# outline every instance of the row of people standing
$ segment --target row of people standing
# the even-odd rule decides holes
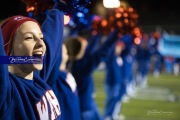
[[[102,38],[102,35],[89,36],[91,37],[86,39],[81,36],[71,37],[65,41],[65,45],[66,45],[69,56],[68,67],[67,67],[74,77],[76,82],[79,98],[80,104],[80,108],[82,119],[94,120],[105,119],[111,120],[119,118],[120,111],[124,96],[130,96],[132,97],[135,93],[134,89],[137,84],[144,86],[147,84],[147,76],[149,71],[151,56],[155,54],[154,49],[158,50],[150,43],[150,35],[144,33],[140,39],[140,43],[135,45],[134,41],[134,37],[130,34],[122,35],[115,33],[111,33],[107,36],[107,40],[103,41],[99,46],[99,42]],[[106,64],[105,84],[106,97],[104,109],[104,112],[102,116],[100,114],[93,94],[96,92],[94,86],[94,80],[91,76],[101,62],[105,62]],[[134,73],[134,63],[138,64],[137,65],[137,70],[135,75]]]
[[[141,37],[137,39],[139,40],[138,44],[135,44],[135,38],[133,35],[129,34],[123,35],[119,37],[119,41],[116,45],[116,46],[112,47],[112,51],[109,55],[107,60],[105,62],[105,86],[106,98],[104,110],[104,116],[107,120],[120,119],[121,109],[124,100],[128,97],[134,97],[136,93],[136,88],[137,86],[146,87],[147,85],[147,79],[150,68],[151,57],[155,54],[157,54],[158,53],[157,46],[155,47],[150,41],[151,36],[147,33],[143,33]],[[117,55],[117,51],[118,47],[121,48],[118,54]],[[157,65],[155,70],[159,70]],[[156,39],[156,46],[158,41]],[[158,56],[156,57],[160,57],[162,56]]]
[[[68,38],[65,42],[69,56],[68,68],[74,77],[77,84],[78,94],[79,95],[81,115],[83,119],[89,119],[89,120],[93,119],[97,120],[102,119],[118,119],[122,103],[123,97],[128,94],[128,95],[132,96],[133,92],[134,83],[133,74],[133,64],[136,58],[133,50],[135,49],[133,36],[129,35],[118,35],[117,30],[116,33],[111,33],[107,38],[101,45],[97,45],[100,41],[102,36],[99,35],[91,36],[91,39],[88,40],[78,36]],[[106,73],[105,86],[106,96],[105,109],[102,118],[99,112],[95,99],[93,95],[95,93],[94,82],[92,75],[93,73],[101,62],[106,62]],[[89,41],[88,46],[87,41]]]

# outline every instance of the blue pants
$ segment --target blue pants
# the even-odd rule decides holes
[[[111,117],[109,118],[113,119],[113,116],[118,116],[120,112],[120,110],[121,100],[125,93],[125,90],[126,88],[124,83],[120,84],[122,85],[118,84],[117,84],[113,86],[105,85],[106,97],[105,107],[104,114],[104,118],[107,117]]]
[[[92,108],[90,110],[82,111],[82,120],[102,120],[102,119],[99,112],[98,108],[94,100],[92,103]]]
[[[122,68],[123,78],[126,82],[128,84],[132,82],[133,78],[133,62],[134,60],[132,55],[128,55],[124,57],[123,60],[123,64]]]
[[[139,60],[138,63],[138,73],[142,75],[142,77],[143,77],[147,76],[149,69],[150,65],[150,61],[148,60]]]

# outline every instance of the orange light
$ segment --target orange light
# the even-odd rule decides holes
[[[124,19],[124,21],[126,24],[130,21],[128,19]]]
[[[119,9],[119,12],[124,12],[124,10],[121,6]]]
[[[121,13],[116,13],[116,18],[120,18],[122,16]]]
[[[128,13],[124,13],[123,15],[124,17],[128,17]]]
[[[104,20],[101,22],[101,24],[103,27],[107,26],[107,22],[108,21]]]
[[[122,27],[122,23],[119,21],[118,20],[117,25],[118,27]]]
[[[139,45],[141,41],[140,38],[136,37],[134,40],[134,43],[137,45]]]
[[[30,6],[32,7],[27,7],[26,11],[29,12],[34,10],[35,9],[34,6]]]
[[[133,8],[131,6],[128,10],[129,12],[133,12]]]
[[[135,36],[141,38],[142,37],[140,28],[139,27],[135,27],[137,28],[134,28],[134,32]]]
[[[68,15],[64,15],[64,25],[70,24],[69,23],[70,21],[70,17]]]

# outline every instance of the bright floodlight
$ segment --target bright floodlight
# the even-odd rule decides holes
[[[109,8],[116,8],[120,7],[120,1],[118,0],[103,0],[103,3],[104,7]]]

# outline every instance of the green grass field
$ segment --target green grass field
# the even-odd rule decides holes
[[[177,102],[172,102],[165,99],[156,100],[156,98],[160,98],[165,97],[165,98],[169,95],[173,95],[178,97],[176,98],[180,98],[180,76],[176,76],[167,74],[161,74],[158,78],[154,78],[152,74],[149,74],[148,79],[148,86],[155,90],[157,90],[155,88],[161,89],[168,90],[166,94],[160,91],[160,93],[159,93],[155,91],[154,94],[147,94],[147,96],[151,99],[132,99],[127,103],[123,103],[122,106],[121,113],[124,117],[125,115],[125,120],[180,120],[180,100],[175,101]],[[104,81],[104,72],[102,71],[96,71],[94,74],[96,93],[96,100],[99,107],[100,112],[102,113],[103,111],[105,96],[104,87],[103,89]]]

